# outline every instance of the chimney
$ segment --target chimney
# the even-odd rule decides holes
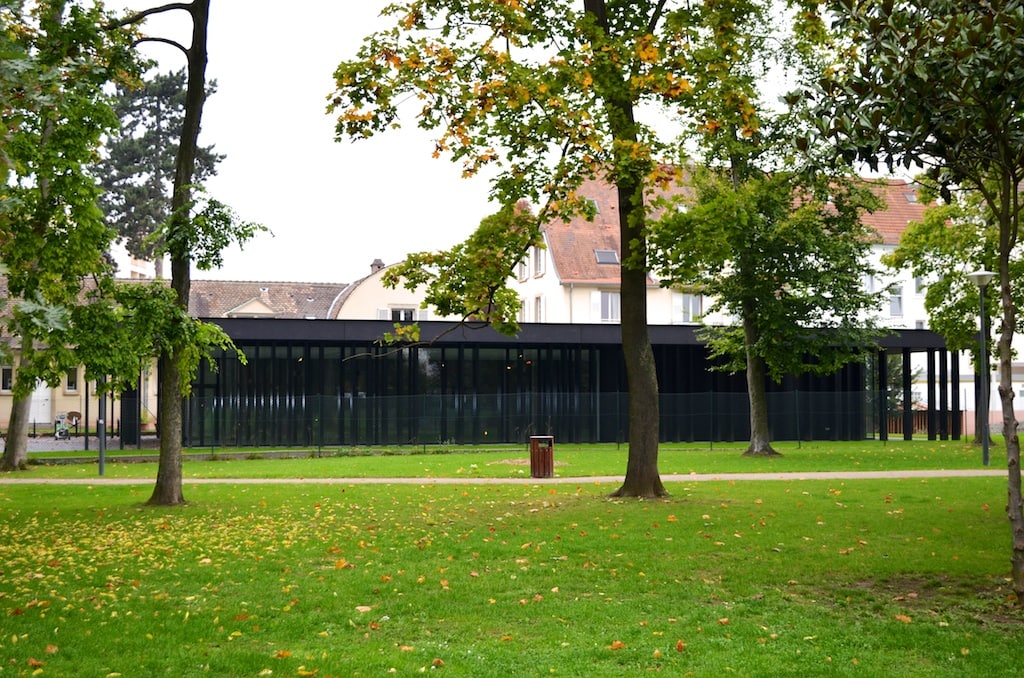
[[[381,259],[377,257],[371,264],[371,275],[378,272],[385,268],[385,265]]]

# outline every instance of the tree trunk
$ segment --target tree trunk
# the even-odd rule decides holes
[[[620,179],[618,187],[622,257],[620,291],[621,333],[629,393],[629,447],[626,473],[623,484],[612,496],[623,497],[661,497],[669,495],[660,478],[658,467],[658,452],[660,425],[659,396],[655,361],[648,331],[647,312],[647,272],[641,262],[646,262],[646,250],[643,238],[643,229],[634,225],[644,220],[633,215],[644,210],[642,184],[632,185]]]
[[[26,470],[28,466],[27,447],[28,432],[32,398],[31,394],[25,397],[15,397],[12,402],[12,407],[3,454],[0,460],[0,471],[7,472],[19,470]]]
[[[602,96],[617,154],[613,175],[617,190],[621,255],[620,278],[620,326],[629,395],[629,446],[626,475],[622,486],[611,495],[619,497],[659,497],[668,495],[661,481],[657,465],[660,421],[657,375],[647,322],[647,257],[645,223],[644,184],[647,171],[633,153],[639,146],[634,110],[627,83],[619,63],[610,60],[595,64],[595,88]],[[607,0],[584,0],[584,8],[604,35],[610,36]],[[647,23],[652,27],[656,24],[661,11],[660,7]],[[622,7],[621,12],[635,11]]]
[[[193,182],[201,119],[206,92],[205,73],[207,62],[207,31],[210,0],[195,0],[187,6],[193,20],[193,40],[188,52],[188,80],[186,94],[186,108],[176,162],[172,211],[171,228],[191,229],[187,213],[191,200],[190,186]],[[182,487],[182,376],[173,349],[160,357],[158,405],[160,429],[160,454],[157,481],[149,503],[161,505],[176,505],[184,502]],[[192,238],[179,238],[176,245],[170,248],[171,286],[175,292],[178,304],[187,312],[189,303],[190,285],[191,252],[186,244]]]
[[[1003,211],[1000,217],[999,277],[1001,297],[1002,323],[998,347],[999,393],[1003,417],[1003,430],[1007,454],[1008,476],[1007,485],[1008,497],[1006,509],[1011,528],[1012,542],[1011,567],[1011,583],[1019,606],[1024,605],[1024,501],[1021,484],[1021,453],[1014,408],[1013,367],[1013,337],[1016,324],[1016,314],[1011,288],[1010,255],[1016,244],[1016,217],[1010,215],[1009,205],[1016,204],[1016,182],[1004,177],[1001,192]]]
[[[182,486],[182,410],[180,386],[181,376],[175,360],[171,357],[163,356],[159,362],[158,418],[160,425],[160,451],[156,481],[153,492],[148,503],[155,505],[173,506],[185,503]]]
[[[750,443],[743,456],[781,456],[771,445],[771,436],[769,427],[765,383],[765,364],[763,358],[752,350],[758,340],[757,331],[752,320],[744,317],[743,323],[746,352],[746,371],[750,418]]]

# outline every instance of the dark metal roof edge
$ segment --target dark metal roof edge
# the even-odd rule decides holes
[[[525,323],[517,336],[506,336],[485,325],[438,321],[419,322],[422,341],[443,345],[472,343],[497,345],[594,344],[621,344],[620,326],[616,324],[585,324]],[[264,318],[213,318],[204,320],[221,326],[236,343],[259,341],[292,341],[372,343],[394,329],[393,321],[361,320],[319,320]],[[930,330],[893,330],[878,337],[878,347],[888,350],[908,348],[914,350],[945,349],[946,343],[942,336]],[[652,343],[656,345],[698,345],[702,343],[697,339],[698,325],[652,325],[649,329]]]

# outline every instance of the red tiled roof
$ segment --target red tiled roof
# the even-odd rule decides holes
[[[619,213],[615,186],[599,180],[588,180],[576,191],[580,196],[594,201],[598,211],[591,222],[579,216],[568,222],[556,221],[544,226],[552,260],[561,283],[584,283],[592,285],[618,285],[620,280],[618,265],[597,263],[595,250],[613,250],[621,256],[619,233]],[[917,202],[915,186],[900,179],[871,179],[871,185],[885,206],[874,213],[864,215],[864,222],[878,232],[883,243],[895,245],[911,221],[920,221],[927,206]]]
[[[923,220],[924,211],[930,206],[918,202],[916,185],[900,179],[870,179],[869,182],[874,192],[882,199],[883,207],[873,213],[863,215],[863,222],[877,231],[885,245],[897,245],[903,233],[911,222]]]
[[[620,281],[620,269],[618,265],[598,263],[595,252],[599,250],[614,251],[621,258],[618,203],[615,187],[601,180],[586,180],[577,191],[578,196],[594,201],[598,211],[590,222],[580,215],[566,223],[560,220],[546,224],[543,228],[551,253],[551,257],[561,282],[566,283],[584,282],[597,285],[618,285]]]

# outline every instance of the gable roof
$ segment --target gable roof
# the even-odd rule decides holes
[[[230,317],[314,319],[328,319],[335,300],[349,285],[342,283],[312,283],[288,282],[192,280],[191,284],[189,309],[192,316],[200,318],[223,318]]]
[[[615,187],[607,182],[592,179],[584,182],[576,192],[579,196],[592,201],[597,210],[592,221],[588,221],[582,216],[577,216],[568,222],[558,220],[547,223],[543,227],[551,258],[561,283],[585,283],[589,285],[602,285],[617,286],[620,282],[620,271],[619,260],[621,256],[618,201]],[[605,257],[596,253],[614,251],[617,255],[613,263],[600,263]]]
[[[930,205],[920,203],[917,198],[917,185],[900,179],[868,179],[874,193],[883,201],[883,208],[862,217],[863,223],[877,231],[884,245],[897,245],[901,237],[911,222],[922,221],[926,210]]]
[[[552,262],[562,284],[618,285],[620,281],[619,265],[598,263],[597,251],[609,250],[621,255],[617,193],[613,184],[599,180],[588,180],[581,185],[576,194],[593,201],[597,211],[591,222],[579,215],[568,222],[557,220],[543,226]],[[928,206],[917,202],[915,185],[900,179],[869,179],[872,189],[882,200],[884,207],[873,213],[864,215],[863,222],[878,233],[883,244],[895,246],[911,221],[921,221]],[[672,193],[688,190],[679,186]]]

